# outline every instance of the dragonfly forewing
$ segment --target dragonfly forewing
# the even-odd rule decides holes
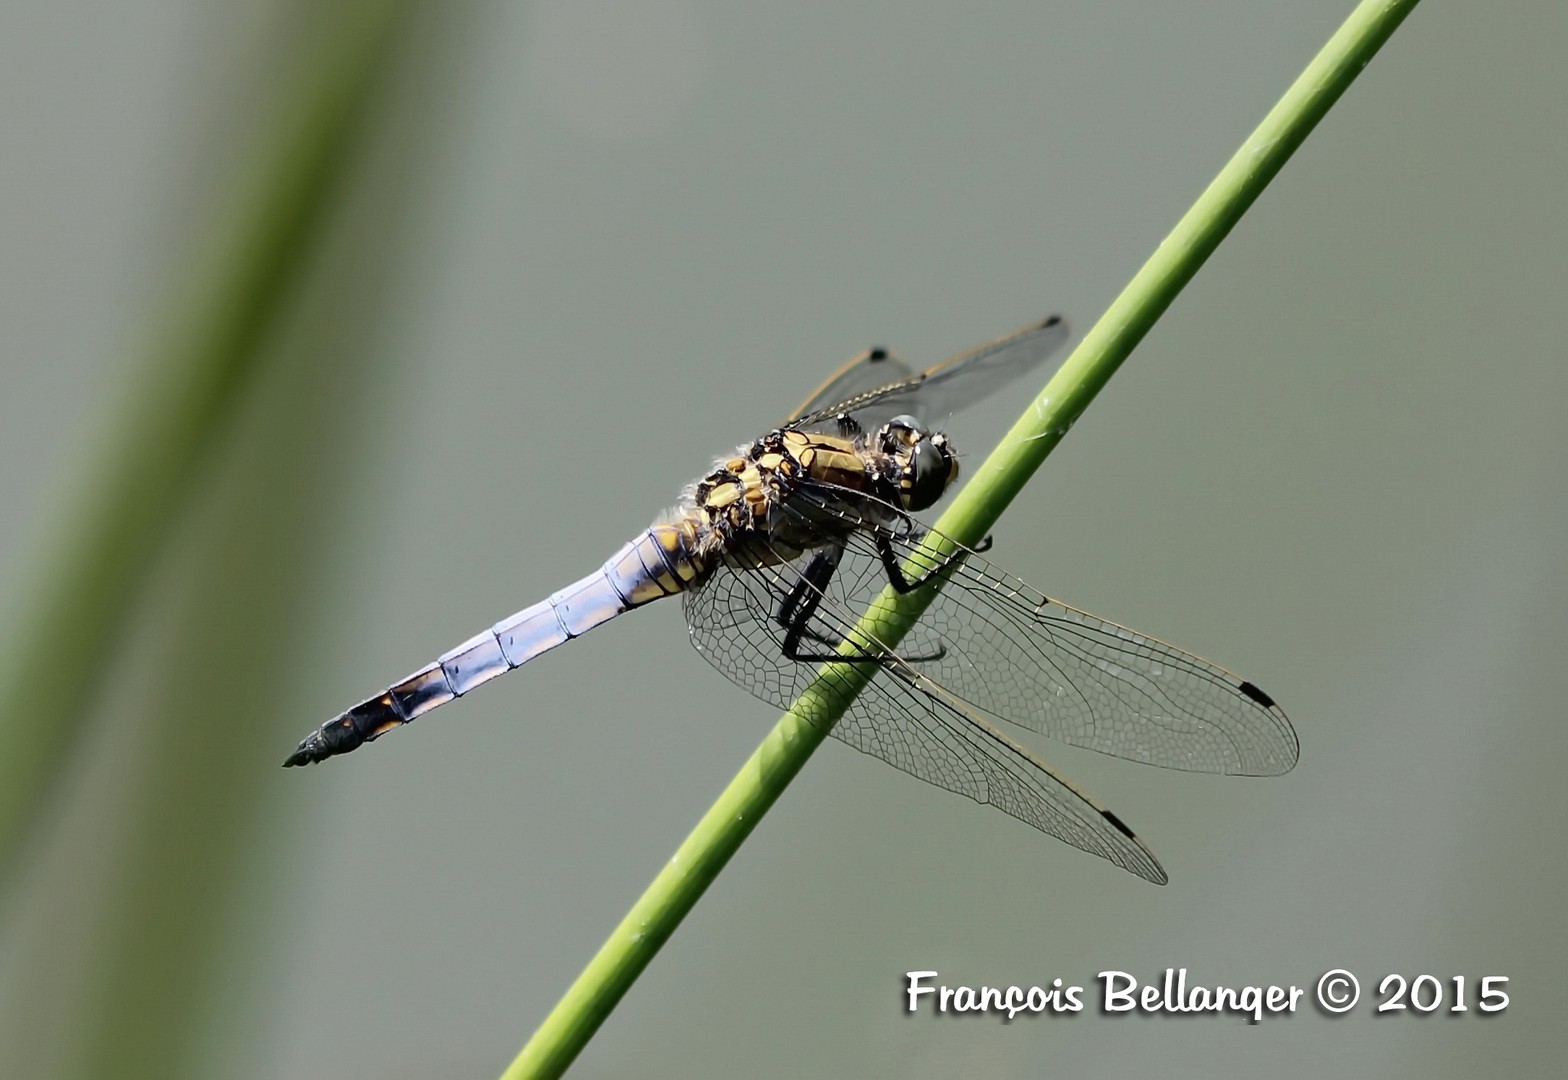
[[[870,350],[831,377],[797,411],[786,426],[820,426],[832,423],[840,415],[852,415],[865,429],[872,429],[898,414],[909,414],[927,423],[937,423],[1041,365],[1058,352],[1069,336],[1067,322],[1060,316],[1054,315],[919,372],[907,375],[907,366],[883,350]]]
[[[1229,671],[1181,649],[1050,598],[970,552],[950,571],[947,582],[926,608],[913,649],[933,658],[920,664],[920,671],[980,710],[1059,741],[1141,763],[1194,772],[1262,776],[1290,772],[1300,756],[1296,735],[1282,709],[1260,688]],[[865,531],[851,535],[845,561],[870,562],[878,553]],[[925,537],[911,534],[884,537],[899,557],[914,557]]]

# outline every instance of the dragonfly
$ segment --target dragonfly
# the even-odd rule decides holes
[[[353,706],[308,735],[284,764],[297,767],[349,752],[633,608],[679,594],[691,641],[701,655],[734,683],[781,709],[814,684],[805,718],[850,746],[935,786],[985,804],[1158,885],[1169,879],[1154,854],[1125,823],[994,721],[1129,761],[1178,770],[1226,775],[1279,775],[1297,763],[1299,741],[1283,710],[1255,684],[1176,647],[1055,600],[983,560],[990,538],[971,549],[914,518],[938,502],[958,478],[959,460],[941,422],[1057,355],[1068,335],[1066,321],[1054,315],[918,373],[887,349],[869,349],[832,374],[780,426],[719,460],[683,493],[677,507],[621,548],[600,569],[471,638],[384,691]],[[863,625],[862,615],[883,597],[914,593],[927,606],[912,628],[897,641]]]

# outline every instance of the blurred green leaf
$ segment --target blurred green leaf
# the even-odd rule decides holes
[[[292,80],[278,88],[277,108],[235,169],[232,193],[182,269],[165,310],[151,322],[148,344],[127,384],[128,398],[99,440],[85,483],[71,493],[64,511],[42,537],[29,599],[8,615],[0,665],[0,873],[13,874],[20,847],[84,725],[94,695],[152,565],[199,477],[269,354],[264,347],[317,245],[396,35],[411,6],[407,0],[357,0],[316,11]]]

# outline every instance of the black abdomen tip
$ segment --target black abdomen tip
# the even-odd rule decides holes
[[[310,764],[321,759],[320,755],[316,754],[311,744],[314,737],[314,732],[312,737],[302,741],[295,751],[283,763],[283,767],[296,767]]]
[[[388,693],[360,704],[308,735],[284,763],[284,767],[301,766],[324,760],[329,757],[349,752],[378,737],[386,731],[407,722],[397,713],[392,696]]]
[[[347,752],[357,747],[362,741],[353,730],[352,721],[346,716],[335,720],[308,735],[285,761],[283,767],[297,767],[319,762],[337,754]]]

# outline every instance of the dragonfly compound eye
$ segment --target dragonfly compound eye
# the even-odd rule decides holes
[[[941,498],[949,484],[956,475],[956,459],[940,437],[924,436],[915,443],[910,454],[908,468],[901,485],[907,510],[915,511],[923,510],[933,505]]]
[[[915,417],[906,415],[892,417],[880,430],[879,439],[883,453],[897,454],[913,446],[927,435]]]

